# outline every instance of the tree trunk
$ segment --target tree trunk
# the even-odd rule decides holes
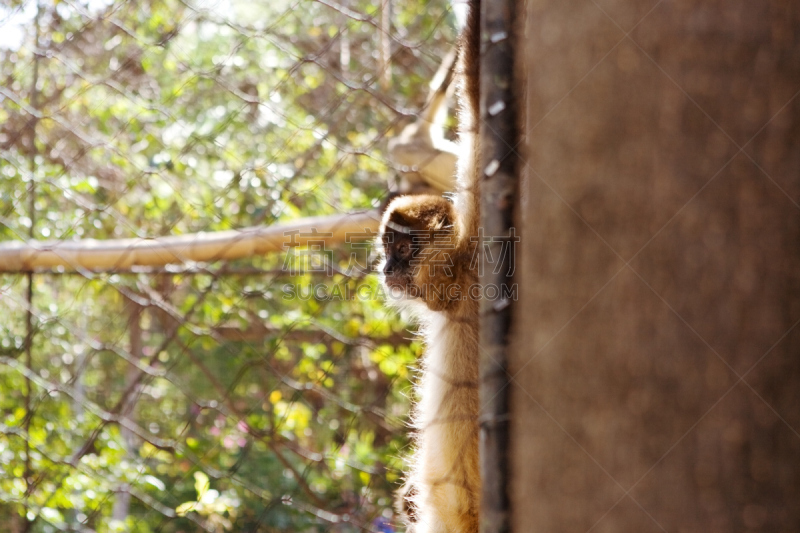
[[[527,87],[523,181],[519,209],[520,242],[516,273],[520,296],[511,361],[511,488],[514,532],[800,531],[800,222],[800,6],[789,0],[763,1],[566,2],[543,0],[527,3],[525,33],[520,39],[520,67]]]

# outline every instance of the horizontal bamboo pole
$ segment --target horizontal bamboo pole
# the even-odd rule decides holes
[[[25,272],[44,269],[111,271],[139,266],[164,266],[168,264],[230,260],[288,250],[291,246],[307,246],[309,242],[322,243],[327,247],[346,242],[367,240],[375,236],[379,225],[380,212],[373,210],[359,213],[306,218],[284,224],[251,227],[217,232],[205,232],[176,236],[101,240],[89,239],[73,241],[16,241],[0,243],[0,272]]]

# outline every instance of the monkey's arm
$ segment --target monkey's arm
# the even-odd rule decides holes
[[[456,144],[445,139],[442,132],[442,124],[446,116],[446,103],[454,72],[456,55],[454,50],[445,57],[431,83],[431,92],[426,105],[421,114],[415,122],[405,127],[399,136],[390,140],[388,144],[390,158],[398,166],[403,178],[399,192],[403,193],[438,192],[452,191],[455,187],[455,175],[458,149]]]
[[[408,132],[409,128],[416,127],[416,123],[407,127],[400,136],[389,142],[389,150],[391,158],[398,167],[403,176],[405,183],[401,184],[399,192],[408,193],[433,192],[425,188],[431,188],[440,193],[453,190],[455,186],[455,171],[457,159],[455,143],[443,139],[435,143],[432,139],[422,137],[416,132]]]

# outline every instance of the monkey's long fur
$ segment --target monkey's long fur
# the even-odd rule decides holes
[[[458,91],[460,156],[457,177],[458,188],[451,202],[436,196],[407,196],[396,199],[388,207],[382,221],[381,236],[385,257],[383,276],[390,295],[403,297],[395,305],[412,308],[427,346],[421,364],[422,373],[416,389],[418,400],[412,416],[415,433],[415,449],[404,489],[400,496],[409,533],[479,533],[480,476],[478,458],[478,391],[479,309],[475,253],[479,222],[478,118],[479,74],[479,24],[480,2],[471,1],[468,20],[461,42]]]

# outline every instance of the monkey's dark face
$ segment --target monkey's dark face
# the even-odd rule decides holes
[[[419,248],[409,233],[402,231],[407,228],[386,229],[382,237],[385,256],[385,260],[382,271],[387,288],[401,290],[409,296],[412,296],[414,284],[414,272],[417,267],[414,260],[418,254]]]

